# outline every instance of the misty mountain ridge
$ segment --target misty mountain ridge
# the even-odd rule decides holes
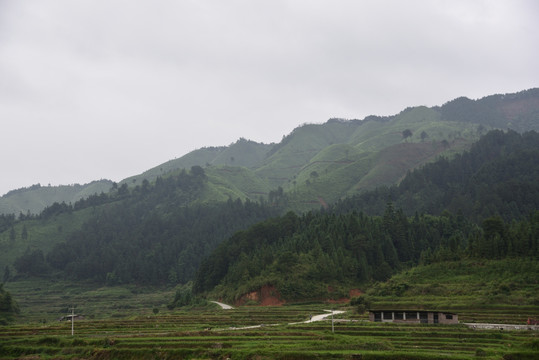
[[[110,191],[113,185],[111,180],[102,179],[81,185],[80,184],[51,186],[43,186],[40,184],[36,184],[29,187],[10,191],[0,198],[0,214],[28,214],[26,213],[36,214],[56,202],[74,203],[91,195]]]
[[[271,191],[281,188],[288,194],[288,207],[297,211],[303,211],[321,206],[378,186],[395,184],[403,178],[407,171],[434,160],[441,155],[451,156],[467,149],[490,129],[512,129],[519,132],[534,130],[539,132],[539,89],[532,89],[512,94],[493,95],[477,100],[461,97],[432,108],[422,106],[410,107],[393,116],[368,116],[362,120],[330,119],[324,124],[302,124],[276,144],[264,144],[241,138],[230,146],[206,147],[195,150],[179,158],[168,161],[144,172],[121,181],[119,185],[140,186],[144,180],[153,181],[162,176],[169,176],[183,169],[200,166],[205,168],[210,179],[210,189],[200,201],[220,201],[228,198],[257,199],[268,196]],[[55,202],[73,203],[91,195],[109,191],[113,183],[107,179],[83,185],[48,187],[34,186],[10,192],[0,198],[0,213],[38,213]]]
[[[200,149],[189,154],[191,162],[200,154],[205,155],[205,164],[163,171],[153,179],[135,178],[112,186],[111,190],[70,204],[56,202],[37,215],[19,217],[0,215],[0,266],[7,281],[36,277],[95,282],[106,285],[133,284],[171,286],[193,282],[193,291],[197,294],[236,301],[270,283],[285,301],[341,296],[351,289],[373,281],[384,281],[403,268],[423,263],[474,258],[498,260],[509,256],[525,258],[538,255],[539,189],[537,184],[539,135],[536,131],[493,130],[488,125],[442,120],[442,113],[434,108],[414,107],[388,118],[365,121],[331,119],[323,124],[306,124],[295,129],[278,144],[262,149],[257,143],[243,139],[228,147]],[[517,117],[535,125],[534,112],[527,111],[528,115]],[[247,162],[255,165],[251,167],[238,165]]]

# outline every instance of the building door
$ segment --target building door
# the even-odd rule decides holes
[[[435,324],[439,323],[439,316],[438,318],[439,314],[438,313],[434,313],[433,316],[433,320]]]

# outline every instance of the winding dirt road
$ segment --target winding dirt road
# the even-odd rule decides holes
[[[293,323],[289,323],[289,325],[307,323],[311,323],[316,321],[320,321],[324,320],[333,315],[344,313],[346,311],[338,310],[323,310],[329,313],[324,314],[314,315],[310,320],[299,322]]]
[[[346,312],[341,310],[323,310],[328,313],[311,316],[309,320],[299,322],[289,323],[287,325],[293,325],[298,324],[309,323],[326,320],[329,316],[340,314]],[[256,325],[241,327],[231,327],[228,329],[237,330],[257,328],[267,326],[277,326],[280,324],[259,324],[261,325]],[[235,308],[230,305],[215,301],[210,301],[218,305],[225,310],[230,310]]]
[[[234,309],[234,307],[230,306],[230,305],[215,301],[211,301],[211,302],[216,304],[220,306],[222,309],[227,310]]]

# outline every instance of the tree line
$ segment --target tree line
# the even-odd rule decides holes
[[[391,201],[408,216],[412,216],[416,213],[439,215],[446,211],[453,213],[459,212],[465,217],[479,224],[485,219],[494,216],[499,216],[506,221],[514,219],[524,219],[539,207],[539,134],[533,131],[521,134],[510,130],[506,132],[496,130],[488,133],[472,146],[470,150],[463,153],[454,155],[451,159],[443,157],[416,170],[409,172],[400,184],[388,187],[380,187],[372,191],[361,193],[342,200],[333,206],[334,210],[340,212],[361,211],[371,215],[382,215],[387,202]]]
[[[539,253],[539,210],[522,221],[505,222],[499,217],[488,218],[478,225],[466,219],[460,214],[445,213],[440,216],[425,215],[405,216],[401,209],[397,209],[389,202],[382,216],[370,216],[355,212],[340,214],[324,212],[310,213],[300,216],[290,213],[281,217],[270,219],[237,233],[217,247],[215,251],[201,265],[194,282],[193,291],[198,294],[214,291],[216,295],[233,301],[243,294],[256,290],[265,285],[274,285],[284,299],[291,300],[310,298],[324,298],[328,296],[328,286],[334,288],[356,286],[373,281],[385,281],[396,271],[418,264],[461,259],[469,257],[495,259],[510,257],[537,257]]]
[[[269,283],[280,284],[280,290],[289,297],[327,292],[324,282],[350,283],[384,280],[395,271],[410,264],[469,256],[492,258],[507,256],[537,256],[537,211],[539,203],[539,163],[539,135],[534,132],[524,133],[493,131],[486,135],[467,152],[450,159],[442,158],[408,174],[399,185],[381,188],[339,201],[328,209],[299,216],[291,212],[276,218],[282,207],[233,199],[223,203],[201,204],[197,201],[208,184],[204,169],[198,166],[159,178],[153,184],[145,180],[134,188],[115,185],[110,193],[95,195],[72,205],[54,204],[38,215],[43,221],[63,212],[92,207],[93,213],[81,228],[46,254],[39,250],[29,250],[14,262],[18,274],[51,275],[76,279],[90,279],[110,284],[124,283],[165,284],[186,283],[194,279],[193,291],[201,294],[217,287],[236,294]],[[278,189],[269,193],[272,205],[283,197],[283,189]],[[3,217],[0,225],[10,226],[15,220],[11,217]]]
[[[202,167],[194,166],[189,173],[184,170],[173,176],[158,179],[151,185],[147,180],[130,191],[123,185],[110,194],[98,196],[99,200],[85,199],[84,204],[102,203],[106,206],[96,206],[93,213],[80,229],[71,234],[66,242],[58,243],[46,255],[40,249],[29,250],[14,262],[14,266],[19,274],[40,275],[53,275],[74,279],[89,279],[110,284],[133,283],[149,284],[184,283],[192,279],[202,259],[220,242],[237,231],[276,214],[276,210],[258,203],[238,200],[212,204],[195,204],[206,183],[206,176]],[[53,205],[39,215],[46,218],[63,211],[70,211],[71,206]]]

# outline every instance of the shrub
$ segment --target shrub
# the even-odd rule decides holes
[[[478,357],[483,357],[487,356],[487,352],[484,350],[480,348],[477,348],[475,352],[475,356]]]

